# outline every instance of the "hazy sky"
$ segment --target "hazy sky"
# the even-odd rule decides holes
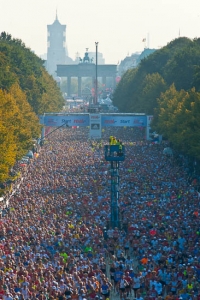
[[[191,38],[200,37],[200,0],[111,0],[0,0],[0,32],[5,31],[14,37],[20,39],[39,56],[47,52],[47,25],[54,22],[56,15],[56,8],[60,23],[67,25],[66,33],[69,56],[73,59],[75,59],[77,51],[82,58],[87,47],[90,52],[95,52],[95,42],[99,42],[98,47],[99,52],[103,53],[106,63],[111,64],[116,64],[127,56],[135,52],[143,50],[146,45],[150,48],[160,48],[179,36],[185,36]],[[141,41],[146,37],[147,40],[149,35],[149,44]]]

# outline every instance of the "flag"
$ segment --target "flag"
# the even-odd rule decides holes
[[[146,42],[146,38],[144,38],[143,37],[142,42]]]

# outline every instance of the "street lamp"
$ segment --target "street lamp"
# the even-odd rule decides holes
[[[94,103],[96,106],[98,99],[98,76],[97,72],[98,60],[98,42],[95,42],[96,48],[96,80],[95,84],[96,82],[95,87],[95,103]]]

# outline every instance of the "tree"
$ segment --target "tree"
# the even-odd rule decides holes
[[[1,182],[7,178],[10,167],[13,166],[16,158],[17,149],[16,138],[14,134],[14,130],[15,126],[12,122],[13,116],[18,113],[18,108],[16,107],[14,99],[8,94],[7,93],[0,90],[0,182]]]
[[[130,69],[123,75],[114,92],[113,97],[113,102],[116,107],[118,107],[119,110],[124,112],[129,111],[130,111],[130,109],[132,90],[131,85],[136,75],[137,71],[136,69]]]
[[[40,135],[41,127],[39,124],[39,120],[30,105],[27,101],[26,95],[20,88],[18,84],[16,84],[11,87],[10,91],[10,95],[12,96],[15,101],[18,111],[15,115],[13,120],[11,120],[15,125],[16,129],[15,127],[14,133],[17,140],[17,158],[20,158],[20,156],[24,155],[31,146],[32,148],[32,141],[33,137],[37,137]]]
[[[32,139],[39,137],[41,129],[37,115],[46,112],[55,112],[63,110],[64,101],[61,92],[54,79],[48,74],[43,65],[43,61],[33,53],[18,39],[12,39],[11,35],[4,32],[0,34],[0,183],[8,178],[10,169],[18,159],[20,159],[32,146]]]
[[[57,111],[61,110],[64,104],[64,100],[60,90],[52,76],[48,74],[43,65],[43,61],[27,48],[25,46],[20,40],[16,39],[12,39],[10,35],[3,32],[0,37],[0,60],[2,72],[0,76],[0,88],[4,89],[9,90],[13,83],[18,83],[21,89],[26,92],[27,100],[32,107],[36,114],[43,113],[43,107],[45,106],[47,112],[52,111]],[[45,99],[48,98],[49,102],[42,104],[43,99]],[[45,95],[43,98],[43,93]]]
[[[188,155],[196,158],[200,161],[200,122],[199,124],[200,116],[200,93],[195,92],[194,88],[188,91],[182,90],[178,92],[173,84],[165,93],[163,93],[158,101],[159,107],[156,112],[159,118],[155,118],[152,122],[152,128],[156,130],[159,133],[164,135],[173,145],[176,149]]]
[[[140,107],[141,112],[143,112],[148,115],[152,115],[154,114],[154,110],[158,105],[157,100],[162,92],[164,92],[167,88],[167,86],[163,78],[158,73],[154,73],[152,74],[147,74],[143,82],[142,81],[141,95],[138,96],[139,100],[141,108]]]

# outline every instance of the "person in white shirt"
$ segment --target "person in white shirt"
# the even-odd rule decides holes
[[[13,298],[11,294],[7,291],[3,297],[3,300],[13,300]]]
[[[126,268],[127,266],[132,267],[133,265],[133,259],[129,258],[131,257],[129,255],[125,261]]]
[[[64,293],[66,289],[67,285],[65,284],[63,279],[61,279],[59,284],[59,288],[62,293]]]
[[[137,295],[137,291],[140,289],[141,285],[140,276],[139,278],[138,274],[135,274],[134,278],[133,279],[133,286],[134,294],[135,294],[134,296],[136,299]]]
[[[109,229],[107,232],[109,238],[113,238],[113,234],[114,230],[113,229]]]
[[[128,282],[126,280],[124,274],[121,279],[120,279],[118,283],[119,285],[120,299],[121,299],[125,298],[126,288],[127,285],[128,287]]]
[[[29,297],[29,291],[27,287],[28,286],[23,286],[21,290],[21,294],[23,295],[25,300],[27,300]]]

